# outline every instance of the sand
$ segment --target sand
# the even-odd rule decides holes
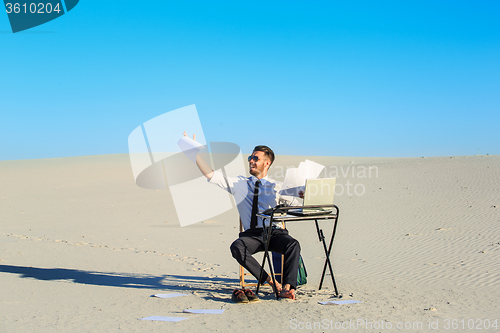
[[[500,265],[500,156],[473,156],[408,158],[307,157],[328,167],[325,175],[336,176],[340,187],[334,201],[341,210],[337,234],[331,257],[341,300],[358,300],[364,303],[345,305],[319,305],[319,301],[334,300],[331,278],[327,276],[322,291],[317,290],[325,256],[312,223],[288,224],[289,233],[300,241],[310,283],[297,289],[297,301],[275,300],[269,288],[265,288],[258,304],[233,304],[230,299],[231,290],[238,285],[238,266],[230,254],[229,246],[238,234],[237,213],[233,210],[200,223],[182,228],[178,225],[169,190],[145,190],[135,185],[127,154],[34,160],[0,161],[0,286],[0,332],[7,332],[129,332],[202,331],[247,332],[251,330],[275,332],[290,331],[416,332],[469,330],[496,331],[499,325]],[[295,166],[306,157],[279,156],[270,173],[280,180],[285,166]],[[138,320],[148,316],[188,317],[179,323]],[[223,314],[185,314],[183,309],[225,309]],[[158,293],[187,293],[186,297],[163,299],[149,297]],[[328,237],[331,229],[326,223],[323,228]]]

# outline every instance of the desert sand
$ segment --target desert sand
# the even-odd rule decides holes
[[[337,233],[331,257],[341,300],[357,300],[363,303],[348,305],[319,305],[320,301],[335,300],[331,278],[327,275],[322,291],[317,290],[325,256],[312,223],[288,224],[289,233],[300,241],[308,275],[308,284],[297,289],[297,301],[275,300],[269,287],[264,288],[259,303],[235,304],[231,302],[231,290],[238,286],[238,265],[230,255],[229,246],[238,234],[238,217],[235,209],[200,223],[181,228],[177,221],[169,190],[146,190],[135,185],[128,154],[33,160],[0,161],[0,286],[0,332],[167,332],[210,331],[233,332],[266,331],[436,332],[451,331],[498,331],[500,321],[500,156],[462,156],[422,158],[380,158],[279,156],[269,173],[279,180],[285,167],[294,167],[307,158],[327,166],[326,176],[336,176],[340,186],[334,202],[340,209]],[[150,315],[189,318],[176,323],[139,320]],[[186,314],[183,309],[224,309],[224,314]],[[167,299],[149,297],[159,293],[185,293],[189,296]],[[329,237],[330,227],[324,224],[324,233]]]

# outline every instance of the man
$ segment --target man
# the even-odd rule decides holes
[[[256,146],[251,156],[248,158],[250,177],[239,176],[235,178],[225,178],[221,172],[213,171],[198,154],[196,164],[211,184],[215,184],[232,194],[235,198],[243,227],[244,231],[239,234],[239,238],[233,242],[230,248],[233,257],[255,277],[259,280],[261,267],[252,255],[257,252],[264,251],[265,247],[262,235],[263,231],[263,219],[254,215],[278,204],[278,195],[281,185],[267,176],[268,171],[274,160],[274,153],[268,146]],[[273,226],[270,242],[269,251],[284,254],[283,286],[276,282],[276,286],[280,297],[285,298],[295,299],[295,292],[300,254],[300,246],[297,240],[288,235],[288,231],[277,226]],[[272,285],[272,278],[264,271],[261,283],[267,282]],[[233,294],[233,300],[235,295],[236,290]]]

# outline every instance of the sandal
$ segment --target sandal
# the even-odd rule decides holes
[[[235,289],[232,294],[232,301],[236,303],[248,303],[249,301],[244,291],[243,290]]]
[[[252,290],[248,289],[243,289],[244,292],[249,302],[259,302],[260,300],[259,298]]]

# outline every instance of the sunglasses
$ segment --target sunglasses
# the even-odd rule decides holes
[[[252,161],[252,159],[255,163],[256,162],[259,160],[259,157],[254,155],[255,156],[249,156],[248,158],[248,162]]]

